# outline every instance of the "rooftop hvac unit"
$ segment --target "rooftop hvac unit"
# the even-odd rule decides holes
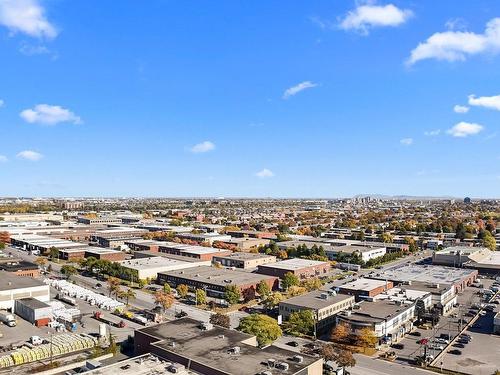
[[[329,298],[329,294],[327,292],[323,292],[320,294],[320,298],[326,300]]]
[[[295,355],[294,357],[293,355],[293,360],[298,363],[302,363],[304,359],[303,356],[299,355]]]
[[[273,368],[275,367],[276,361],[275,359],[268,359],[267,361],[268,367]]]
[[[284,371],[287,371],[289,368],[289,364],[285,362],[280,362],[282,363],[278,363],[275,367]]]
[[[236,346],[229,349],[229,351],[230,353],[235,354],[239,354],[241,349],[239,346]]]
[[[271,372],[266,370],[267,371],[263,371],[259,374],[262,375],[272,375],[272,373]]]
[[[200,328],[205,331],[207,331],[213,329],[213,324],[212,324],[208,322],[204,322],[202,323]]]

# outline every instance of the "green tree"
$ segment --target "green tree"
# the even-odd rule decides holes
[[[129,301],[134,299],[136,298],[136,294],[133,289],[129,288],[127,290],[123,295],[126,300],[126,305],[129,306]]]
[[[210,323],[226,328],[230,328],[230,318],[228,315],[220,313],[215,313],[210,316]]]
[[[259,296],[263,299],[267,298],[267,297],[271,291],[271,290],[268,284],[265,280],[261,280],[258,284],[256,289]]]
[[[489,231],[485,231],[485,235],[483,237],[482,242],[483,246],[484,246],[493,251],[495,251],[497,246],[496,242],[495,237],[493,237]]]
[[[285,297],[279,292],[272,292],[274,293],[270,293],[264,301],[263,303],[266,308],[270,310],[271,309],[275,308],[279,303],[285,299]]]
[[[298,286],[300,282],[298,277],[294,274],[291,272],[287,272],[284,276],[282,282],[282,286],[284,290],[288,290],[291,286]]]
[[[373,330],[367,327],[360,330],[356,338],[356,342],[358,346],[362,347],[364,349],[368,348],[372,348],[377,344],[378,340]]]
[[[202,305],[206,303],[206,292],[202,289],[196,289],[195,295],[196,297],[196,301],[197,305]]]
[[[240,289],[239,289],[236,285],[232,284],[225,287],[224,298],[230,305],[237,304],[241,299],[242,298]]]
[[[179,296],[179,297],[184,298],[186,298],[189,290],[187,285],[183,284],[179,284],[176,289]]]
[[[73,275],[78,273],[77,269],[74,266],[70,265],[63,265],[61,268],[61,273],[67,277],[68,279]]]
[[[171,288],[169,284],[167,283],[166,282],[163,286],[163,291],[168,294],[171,294]]]
[[[315,325],[315,318],[313,312],[310,310],[303,310],[291,313],[288,320],[285,325],[287,332],[293,335],[299,336],[304,335],[310,335],[314,333]]]
[[[53,247],[52,246],[49,250],[49,257],[53,260],[57,260],[59,257],[59,250],[57,248]]]
[[[259,347],[265,346],[270,344],[281,336],[282,336],[282,331],[276,320],[266,315],[260,314],[251,314],[251,315],[240,320],[240,324],[238,329],[246,333],[251,334],[256,336]]]

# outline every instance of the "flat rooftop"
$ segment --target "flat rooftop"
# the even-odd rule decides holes
[[[385,249],[385,247],[383,246],[371,246],[367,245],[350,245],[338,246],[333,248],[332,251],[336,252],[340,252],[348,254],[351,254],[356,252],[361,253],[372,251],[372,250]]]
[[[385,279],[393,281],[417,281],[438,284],[456,284],[467,278],[477,271],[432,265],[403,264],[403,265],[388,269],[382,272],[377,272],[372,277],[380,279]]]
[[[269,268],[273,268],[294,271],[306,268],[318,266],[322,266],[330,262],[317,261],[306,259],[297,258],[293,258],[273,263],[274,264],[261,265],[258,267]]]
[[[208,254],[227,253],[229,250],[224,250],[208,247],[193,245],[180,244],[173,242],[165,242],[159,247],[162,248],[173,249],[177,250],[181,252],[200,255]]]
[[[360,322],[364,322],[375,323],[383,321],[386,319],[391,319],[400,314],[412,306],[414,302],[408,301],[408,303],[399,304],[394,301],[386,299],[387,300],[366,301],[362,301],[356,305],[360,308],[352,309],[351,314],[347,319]],[[346,317],[342,312],[340,316]]]
[[[161,257],[149,257],[145,258],[136,258],[117,262],[121,265],[133,269],[138,270],[142,270],[174,267],[172,268],[183,267],[192,267],[193,263]]]
[[[272,358],[277,362],[285,362],[289,365],[288,374],[295,374],[321,359],[301,354],[304,362],[298,363],[291,360],[297,353],[271,345],[262,349],[246,343],[252,341],[254,336],[216,326],[209,330],[203,331],[199,328],[201,322],[188,318],[183,318],[166,323],[138,330],[153,337],[157,337],[159,341],[153,345],[167,352],[173,353],[227,373],[227,374],[252,375],[268,370],[267,361]],[[239,354],[230,353],[230,349],[236,347],[240,348]]]
[[[17,289],[44,286],[44,283],[35,279],[29,277],[19,276],[14,275],[6,271],[0,271],[0,291],[7,291]]]
[[[339,288],[350,289],[348,290],[370,291],[380,287],[384,287],[386,284],[385,280],[381,280],[365,278],[360,278],[358,279],[339,286]]]
[[[104,375],[114,375],[118,373],[122,375],[149,375],[170,374],[166,369],[175,362],[168,361],[152,354],[146,354],[144,355],[128,359],[95,369],[94,370],[86,371],[85,374]],[[192,375],[197,374],[185,368],[181,375]]]
[[[266,259],[272,258],[270,259],[276,259],[276,257],[275,256],[257,253],[237,252],[236,252],[226,255],[220,255],[216,257],[219,258],[224,259],[239,260],[243,261],[247,260]]]
[[[321,297],[323,293],[329,293],[324,291],[319,290],[311,292],[305,294],[290,298],[283,301],[280,303],[287,304],[317,310],[329,307],[343,301],[354,300],[353,296],[342,294],[329,295],[327,299]]]
[[[188,269],[162,272],[160,273],[163,274],[175,277],[188,279],[209,284],[222,286],[224,287],[231,284],[240,285],[256,284],[262,280],[267,280],[271,278],[270,276],[241,271],[233,270],[225,268],[219,268],[207,266],[199,266]]]

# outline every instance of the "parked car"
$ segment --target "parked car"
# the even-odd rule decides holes
[[[453,349],[449,351],[448,352],[448,353],[456,355],[461,355],[462,353],[462,351],[458,349]]]
[[[396,343],[391,345],[392,348],[401,350],[404,349],[405,345],[404,347],[404,344],[400,343]]]
[[[449,341],[443,338],[437,338],[433,341],[436,343],[443,344],[447,344],[445,345],[449,344]]]
[[[412,331],[414,332],[410,332],[409,335],[419,337],[422,335],[421,332],[417,331]]]
[[[450,334],[445,333],[441,333],[439,337],[442,339],[446,340],[450,340],[451,339]]]
[[[453,345],[453,346],[457,348],[465,348],[465,344],[458,342]]]
[[[443,350],[444,348],[444,346],[440,344],[436,343],[434,343],[429,347],[432,349],[439,350]]]
[[[298,347],[299,345],[300,344],[296,341],[290,341],[286,343],[288,345],[294,347]]]

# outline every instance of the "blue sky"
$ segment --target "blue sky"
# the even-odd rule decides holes
[[[500,17],[500,4],[497,0],[460,1],[395,1],[206,1],[124,0],[119,2],[52,0],[0,0],[0,175],[0,196],[175,196],[342,197],[365,193],[499,197],[500,185]]]

